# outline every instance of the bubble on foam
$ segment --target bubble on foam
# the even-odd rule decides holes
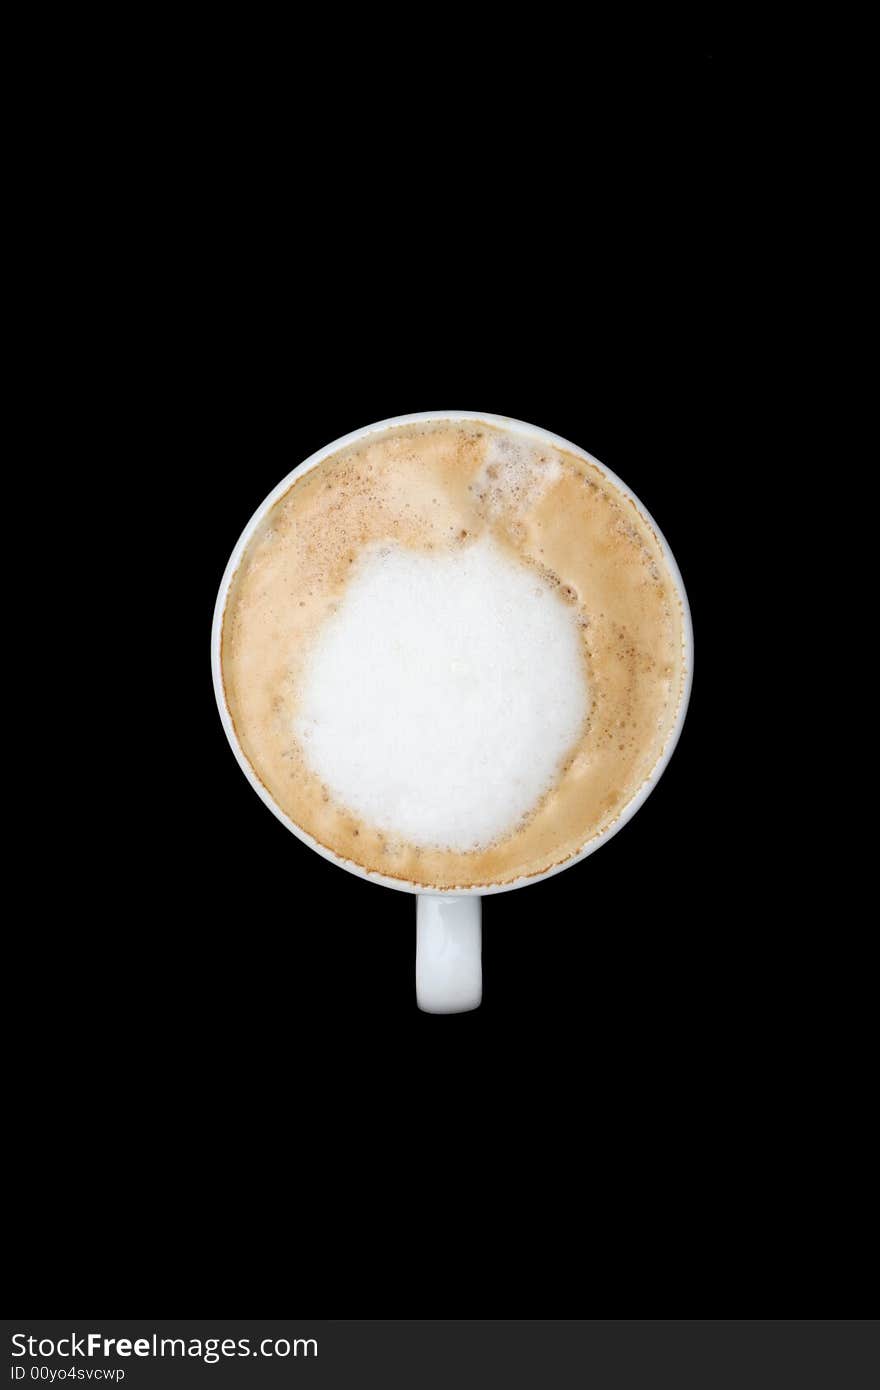
[[[570,606],[490,539],[485,538],[451,551],[427,554],[384,544],[361,557],[338,611],[320,630],[304,667],[296,729],[307,763],[338,802],[379,831],[417,845],[465,852],[496,842],[528,817],[556,780],[583,731],[589,705],[580,628]]]
[[[490,517],[531,508],[545,490],[562,476],[563,466],[561,455],[550,446],[540,448],[517,436],[500,434],[488,439],[483,463],[474,481],[473,488]]]

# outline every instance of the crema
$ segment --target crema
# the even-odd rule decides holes
[[[676,719],[683,688],[683,620],[677,590],[650,524],[595,464],[538,440],[480,421],[405,424],[363,437],[294,480],[252,537],[230,587],[222,627],[222,671],[227,704],[244,755],[276,804],[317,842],[368,871],[438,889],[505,884],[563,863],[612,825],[655,767]]]

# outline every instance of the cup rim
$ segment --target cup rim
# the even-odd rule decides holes
[[[264,804],[303,843],[330,862],[364,880],[402,892],[443,896],[483,896],[516,890],[548,879],[582,862],[622,829],[646,800],[666,768],[679,739],[688,708],[693,680],[693,627],[686,590],[677,562],[659,526],[634,492],[611,469],[580,446],[555,433],[517,418],[470,411],[427,411],[391,417],[354,430],[328,443],[293,468],[258,506],[241,533],[223,573],[214,608],[211,638],[211,655],[214,692],[223,728],[240,768]],[[683,675],[676,720],[650,773],[611,825],[591,836],[577,853],[545,870],[504,883],[444,888],[424,885],[368,870],[321,844],[278,806],[249,762],[239,742],[227,704],[222,674],[221,653],[222,626],[229,590],[252,535],[274,504],[308,471],[352,443],[396,426],[432,421],[441,422],[473,421],[489,424],[554,445],[594,464],[621,494],[629,498],[655,536],[676,589],[682,612]]]

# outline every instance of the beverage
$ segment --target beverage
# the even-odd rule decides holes
[[[229,713],[244,756],[277,806],[320,844],[364,869],[430,889],[491,887],[542,873],[565,862],[613,825],[653,770],[675,725],[684,687],[682,611],[678,590],[650,525],[596,464],[535,438],[472,419],[398,425],[360,438],[298,477],[253,533],[229,589],[222,625],[222,678]]]

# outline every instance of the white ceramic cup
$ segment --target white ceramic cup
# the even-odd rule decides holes
[[[245,527],[226,566],[216,602],[212,630],[212,667],[215,693],[222,723],[238,763],[256,793],[286,827],[318,854],[359,877],[401,891],[417,894],[416,988],[419,1008],[429,1013],[456,1013],[478,1008],[482,994],[481,939],[481,896],[522,888],[570,868],[595,851],[623,827],[644,802],[667,765],[679,737],[688,706],[693,672],[693,631],[686,593],[676,561],[656,523],[633,492],[609,469],[580,447],[550,432],[518,420],[476,412],[440,411],[403,415],[363,427],[324,446],[288,474],[263,501]],[[669,572],[676,586],[682,609],[683,672],[681,696],[677,716],[651,774],[609,828],[591,837],[575,855],[542,873],[490,887],[426,891],[419,885],[366,870],[326,849],[279,808],[255,774],[240,746],[226,701],[221,670],[221,630],[229,589],[251,537],[268,512],[298,478],[347,445],[394,426],[425,421],[482,421],[518,435],[564,449],[595,464],[622,495],[630,499],[659,542]]]

